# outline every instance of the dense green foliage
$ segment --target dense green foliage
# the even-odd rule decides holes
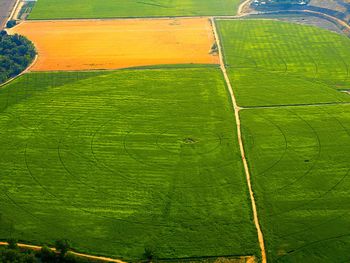
[[[114,0],[38,0],[32,12],[29,17],[31,19],[52,19],[75,18],[100,18],[123,17],[146,17],[169,16],[187,16],[210,15],[234,15],[240,1],[238,0],[151,0],[136,1]]]
[[[270,262],[307,262],[314,263],[345,262],[349,258],[350,244],[350,168],[349,164],[350,148],[350,105],[332,105],[334,106],[283,107],[275,109],[259,109],[243,110],[241,114],[244,133],[244,138],[259,210],[260,219],[267,244],[268,258]]]
[[[349,73],[350,49],[350,40],[344,36],[314,27],[268,20],[244,20],[240,21],[218,21],[219,29],[222,35],[222,41],[227,67],[240,106],[259,106],[345,102],[350,102],[350,96],[339,91],[349,89],[350,83]]]
[[[0,249],[0,263],[34,263],[39,262],[36,258],[33,252],[22,252],[16,249],[12,249],[3,247],[1,248]]]
[[[16,20],[10,20],[6,23],[6,27],[9,28],[11,28],[15,26],[17,24]]]
[[[134,70],[125,70],[113,72],[69,73],[34,73],[26,74],[0,90],[0,167],[1,171],[0,190],[0,236],[5,238],[13,236],[27,242],[52,244],[53,240],[67,238],[72,241],[72,247],[81,251],[131,259],[141,259],[149,251],[161,258],[172,258],[193,256],[246,255],[257,254],[257,238],[251,215],[251,210],[235,130],[234,117],[221,72],[218,67],[204,68],[193,68]]]
[[[0,84],[4,82],[8,79],[17,75],[26,69],[33,60],[35,56],[35,49],[33,45],[29,40],[22,36],[18,35],[7,35],[5,31],[0,32]]]

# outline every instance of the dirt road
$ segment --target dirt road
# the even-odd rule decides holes
[[[241,109],[237,104],[234,92],[226,70],[220,40],[216,27],[215,18],[211,18],[212,26],[214,31],[214,35],[216,39],[219,53],[220,65],[226,83],[229,91],[232,103],[234,110],[237,129],[237,134],[240,150],[245,172],[250,197],[251,201],[254,223],[257,231],[258,237],[261,253],[261,259],[262,263],[266,263],[267,262],[265,246],[263,234],[260,225],[257,210],[254,194],[251,182],[251,178],[249,169],[247,161],[245,155],[244,145],[243,145],[241,128],[239,112]]]
[[[94,256],[70,251],[69,253],[79,257],[81,257],[85,258],[102,262],[106,262],[123,263],[127,263],[121,260],[106,257]],[[32,250],[37,251],[41,250],[42,247],[40,246],[31,245],[19,243],[17,243],[18,247],[20,248]],[[5,246],[9,244],[6,242],[0,242],[0,246]],[[54,248],[50,248],[54,251],[56,250]]]
[[[12,12],[17,1],[15,0],[0,0],[0,30],[2,30],[5,26],[8,19],[8,18]]]

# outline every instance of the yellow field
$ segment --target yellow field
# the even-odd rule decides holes
[[[211,45],[215,42],[210,21],[204,18],[197,19],[139,19],[121,20],[57,21],[26,21],[8,31],[12,34],[17,33],[28,37],[35,45],[39,55],[37,61],[31,70],[35,71],[68,70],[113,69],[140,66],[164,64],[178,64],[197,63],[216,64],[220,61],[217,56],[210,54]]]

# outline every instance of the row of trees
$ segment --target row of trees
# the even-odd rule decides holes
[[[89,263],[93,262],[95,263],[98,261],[93,261],[75,256],[72,254],[68,253],[70,246],[69,242],[66,240],[59,240],[55,242],[56,252],[44,245],[40,251],[35,251],[23,249],[18,248],[16,240],[8,240],[8,246],[0,248],[0,263],[9,263],[7,262],[16,263]]]
[[[0,84],[13,77],[19,74],[31,64],[36,54],[34,46],[29,40],[22,36],[16,34],[14,35],[8,35],[6,31],[0,31]]]
[[[7,241],[8,245],[5,247],[0,247],[0,263],[66,263],[102,263],[102,261],[95,260],[76,256],[69,252],[71,248],[70,242],[65,239],[55,241],[55,251],[47,246],[43,246],[39,251],[34,251],[30,249],[19,248],[17,244],[17,240],[11,239]],[[144,260],[139,262],[146,262],[150,263],[156,260],[156,255],[154,247],[146,247],[144,251]]]

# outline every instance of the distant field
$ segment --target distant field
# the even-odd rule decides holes
[[[241,0],[153,0],[132,1],[128,0],[70,0],[38,0],[29,19],[52,19],[75,18],[104,18],[127,17],[153,17],[176,16],[221,15],[234,15]]]
[[[258,255],[256,232],[251,219],[251,209],[236,136],[234,118],[220,70],[215,67],[200,68],[137,70],[124,70],[107,73],[31,73],[23,76],[0,90],[0,166],[1,172],[0,191],[0,238],[15,238],[36,244],[51,243],[56,239],[66,238],[71,240],[75,249],[86,252],[130,259],[141,259],[145,247],[154,248],[159,258],[173,258],[193,256]]]
[[[349,72],[350,68],[350,40],[344,36],[314,27],[268,20],[251,20],[227,21],[222,20],[217,22],[220,30],[223,44],[226,64],[236,93],[239,106],[260,106],[326,103],[350,101],[350,96],[340,91],[349,90],[350,82]]]
[[[350,148],[350,105],[334,105],[336,106],[282,108],[245,110],[241,112],[245,143],[253,180],[253,184],[258,202],[259,213],[267,245],[268,256],[269,262],[308,262],[312,263],[349,262],[350,240],[350,168],[349,164]]]
[[[187,64],[191,63],[204,64],[218,64],[218,56],[210,53],[211,48],[215,41],[209,20],[204,18],[190,19],[129,20],[87,21],[46,21],[24,22],[10,30],[11,33],[18,33],[27,37],[36,45],[39,57],[32,69],[33,71],[66,70],[112,69],[161,64]]]

